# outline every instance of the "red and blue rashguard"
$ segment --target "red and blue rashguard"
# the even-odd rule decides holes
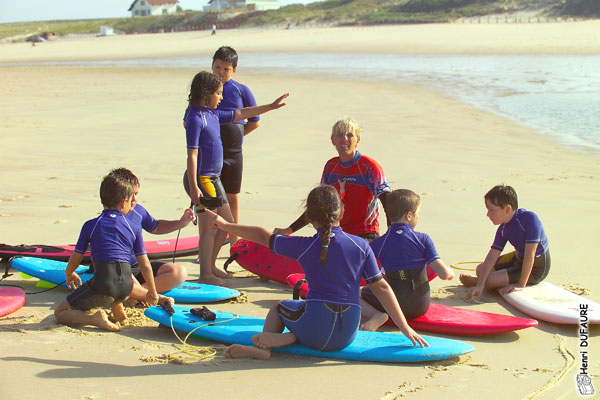
[[[345,232],[355,235],[360,235],[379,232],[379,210],[377,198],[383,193],[392,191],[386,179],[382,168],[375,160],[367,156],[362,155],[357,151],[355,157],[347,163],[343,162],[337,156],[326,162],[320,183],[334,186],[340,195],[344,206],[344,214],[339,224]]]

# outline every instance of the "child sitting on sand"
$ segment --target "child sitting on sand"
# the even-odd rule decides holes
[[[111,171],[109,174],[132,185],[134,189],[134,198],[137,203],[132,203],[133,208],[125,217],[132,227],[139,226],[144,230],[153,234],[167,234],[187,226],[194,219],[194,215],[191,209],[186,209],[179,220],[157,220],[141,205],[137,201],[137,197],[140,184],[138,179],[129,169],[123,168],[118,168]],[[166,292],[178,286],[186,280],[187,276],[187,270],[182,264],[160,261],[152,261],[151,266],[157,292],[161,293]],[[146,296],[148,286],[141,272],[135,255],[131,252],[131,259],[130,263],[132,267],[133,281],[133,287],[130,297],[126,304],[133,305],[139,301],[143,302]]]
[[[282,95],[271,104],[226,111],[216,109],[222,98],[223,85],[220,77],[207,72],[200,72],[193,79],[188,100],[189,104],[185,119],[187,146],[187,167],[186,174],[190,197],[196,208],[200,238],[199,245],[200,283],[227,286],[221,278],[229,278],[228,274],[218,269],[215,264],[218,253],[226,237],[226,233],[208,226],[208,217],[204,213],[205,209],[214,210],[228,221],[233,221],[223,186],[220,180],[220,175],[223,165],[223,148],[220,135],[220,125],[247,119],[284,106],[283,101],[289,94]]]
[[[271,355],[271,348],[291,345],[297,341],[305,346],[322,351],[335,351],[347,346],[355,339],[360,321],[359,289],[362,276],[402,332],[416,345],[427,346],[426,342],[408,326],[390,287],[383,279],[372,251],[366,241],[346,233],[339,227],[340,217],[343,212],[343,206],[336,189],[328,185],[322,185],[310,191],[306,203],[306,214],[310,222],[318,231],[313,237],[289,237],[273,234],[263,227],[238,225],[224,220],[211,212],[213,226],[269,247],[274,252],[297,260],[301,265],[310,288],[305,300],[285,300],[272,307],[266,318],[262,333],[255,335],[252,339],[255,346],[233,345],[226,350],[226,356],[233,358],[246,358],[268,359]],[[284,327],[290,331],[283,333]]]
[[[387,201],[387,218],[391,221],[391,225],[385,234],[371,242],[370,246],[385,272],[385,279],[391,287],[406,318],[412,319],[420,317],[428,311],[430,300],[430,288],[425,265],[429,264],[442,280],[451,280],[454,276],[453,271],[447,268],[439,256],[429,235],[413,231],[419,221],[420,197],[411,190],[399,189],[389,194]],[[361,330],[375,331],[389,319],[385,309],[369,287],[364,287],[361,291],[361,310],[364,321],[360,326]]]
[[[500,293],[505,294],[541,282],[549,273],[551,261],[549,251],[548,240],[539,217],[533,212],[518,207],[518,200],[516,192],[511,186],[497,185],[490,190],[484,197],[488,217],[494,225],[499,225],[492,246],[483,263],[478,265],[476,269],[476,277],[461,273],[460,280],[466,286],[474,286],[468,291],[467,298],[478,297],[482,294],[484,287],[489,290],[500,288]],[[500,257],[501,253],[508,241],[512,244],[516,250]]]
[[[148,285],[148,290],[144,301],[150,305],[156,305],[159,299],[155,286],[151,268],[144,246],[141,230],[139,226],[132,227],[125,218],[126,214],[131,211],[136,201],[134,189],[129,182],[107,174],[100,185],[100,196],[104,209],[101,215],[86,222],[83,226],[73,253],[69,260],[65,274],[67,287],[74,289],[57,307],[54,312],[57,322],[65,324],[94,325],[100,328],[111,331],[120,331],[119,326],[110,321],[106,313],[101,309],[92,314],[85,312],[93,308],[110,305],[114,322],[118,322],[127,318],[122,303],[128,298],[133,286],[130,259],[132,250],[136,256],[142,273]],[[75,271],[81,262],[89,244],[91,247],[91,258],[95,268],[94,276],[83,285],[79,276]]]

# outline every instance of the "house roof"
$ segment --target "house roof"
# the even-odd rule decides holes
[[[177,4],[178,2],[178,0],[146,0],[146,2],[152,5],[159,6],[157,5],[172,4]],[[134,0],[129,9],[127,10],[130,11],[131,11],[138,0]]]

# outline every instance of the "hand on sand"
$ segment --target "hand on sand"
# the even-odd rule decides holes
[[[484,289],[478,286],[473,286],[468,292],[466,298],[469,299],[476,297],[474,298],[479,298],[481,295]]]
[[[148,291],[145,297],[145,301],[149,306],[153,306],[158,304],[159,296],[156,292],[152,292]]]
[[[517,284],[510,284],[506,286],[499,289],[499,293],[502,295],[517,291],[520,291],[524,289],[525,288]]]

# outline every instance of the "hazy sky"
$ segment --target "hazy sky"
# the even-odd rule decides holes
[[[74,19],[115,18],[131,16],[128,10],[134,0],[0,0],[0,23],[11,22],[52,20]],[[179,5],[185,10],[202,10],[203,6],[207,5],[209,0],[179,0]],[[310,3],[319,0],[280,0],[281,6],[296,3]]]

